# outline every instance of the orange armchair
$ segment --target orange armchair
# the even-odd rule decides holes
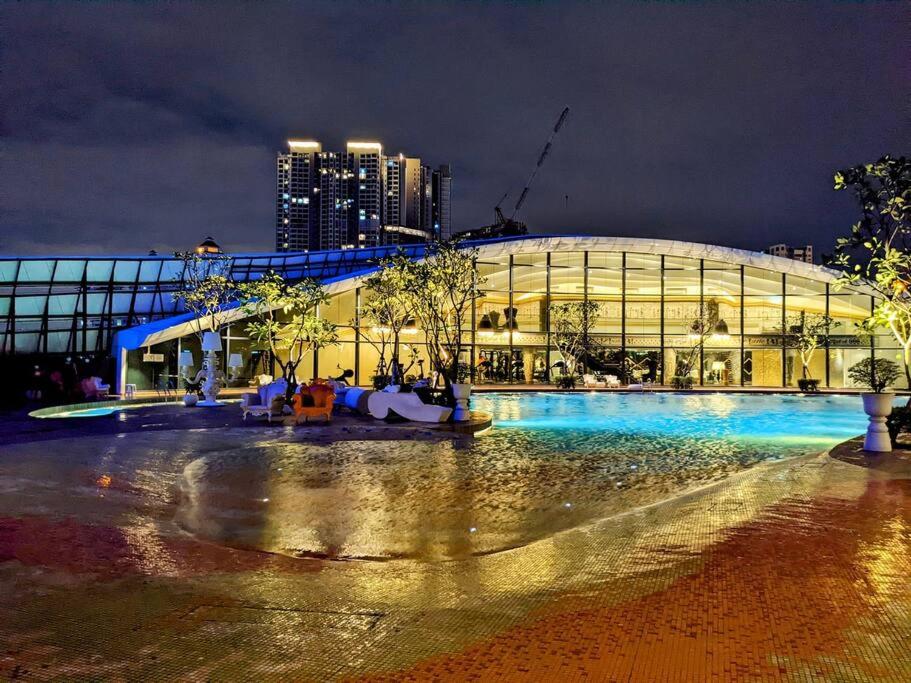
[[[293,396],[293,409],[296,416],[296,422],[308,422],[310,417],[323,416],[327,422],[331,421],[335,394],[332,388],[325,384],[314,384],[308,387],[301,385],[300,392]],[[302,395],[306,392],[313,398],[313,406],[303,405]]]

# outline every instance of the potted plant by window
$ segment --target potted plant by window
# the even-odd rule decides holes
[[[873,391],[862,393],[863,404],[865,412],[869,417],[869,424],[864,442],[864,450],[875,452],[890,452],[892,448],[886,421],[892,410],[894,394],[888,387],[898,378],[900,371],[897,363],[881,358],[866,358],[851,367],[848,372],[850,379],[859,385],[869,387]]]

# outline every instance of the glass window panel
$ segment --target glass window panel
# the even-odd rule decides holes
[[[48,312],[52,315],[73,315],[77,301],[77,295],[74,294],[70,295],[52,295],[49,300]]]
[[[584,279],[582,267],[576,268],[551,267],[551,292],[554,294],[582,294],[584,287]]]
[[[356,299],[354,289],[332,297],[329,303],[321,308],[322,315],[329,321],[337,325],[348,326],[353,324],[355,316],[355,305]]]
[[[54,264],[54,260],[46,261],[23,260],[20,268],[18,280],[21,282],[33,282],[50,281]]]
[[[516,320],[520,332],[526,333],[539,332],[545,332],[545,325],[547,309],[546,298],[540,295],[523,295],[521,294],[514,297],[514,306],[516,309]]]
[[[740,354],[739,349],[713,349],[705,348],[703,354],[703,363],[702,380],[704,386],[739,386],[741,369]]]
[[[633,271],[627,271],[625,285],[627,297],[638,294],[643,295],[651,295],[655,297],[659,297],[661,293],[662,281],[662,274],[660,270],[637,270]]]
[[[47,353],[62,353],[67,351],[69,346],[70,334],[69,332],[49,332],[47,335]]]
[[[632,334],[638,335],[649,334],[660,335],[661,302],[658,297],[643,298],[639,297],[632,297],[628,295],[626,299],[626,332],[628,336]],[[660,340],[656,339],[655,344],[660,346]],[[639,341],[639,345],[645,344],[648,342]]]
[[[607,297],[595,295],[589,297],[589,300],[595,302],[599,305],[598,314],[595,321],[593,329],[593,333],[602,333],[619,334],[622,330],[622,302],[619,298]]]
[[[87,271],[87,279],[91,282],[105,282],[109,280],[113,269],[113,261],[93,260],[88,262]]]
[[[538,266],[514,266],[513,271],[513,290],[520,292],[546,292],[547,282],[547,273],[546,268]]]
[[[811,295],[809,296],[789,296],[785,298],[785,306],[787,310],[787,315],[795,315],[804,312],[808,314],[815,314],[824,315],[826,311],[826,296]]]
[[[626,253],[626,269],[661,269],[661,255]]]
[[[739,271],[741,265],[722,261],[722,262],[705,259],[703,262],[703,268],[706,270],[735,270]]]
[[[117,261],[114,270],[114,280],[118,282],[132,282],[136,281],[139,267],[139,261]]]
[[[770,348],[763,349],[747,349],[744,353],[743,368],[744,384],[752,386],[768,386],[777,387],[782,385],[782,354],[780,349]]]
[[[479,273],[479,279],[483,274],[483,279],[480,283],[481,290],[489,290],[508,293],[509,289],[509,269],[501,266],[494,266],[492,270],[488,270],[486,274]]]
[[[546,267],[547,255],[544,253],[529,253],[525,254],[518,254],[514,255],[513,260],[514,265],[530,265],[542,267]]]
[[[803,295],[826,294],[826,283],[813,280],[793,275],[787,274],[785,277],[785,291],[787,295]]]
[[[143,293],[137,293],[134,308],[136,314],[148,314],[152,313],[155,299],[155,295],[151,293]]]
[[[178,280],[181,277],[183,269],[183,265],[182,261],[176,260],[168,260],[161,263],[161,271],[158,279],[162,282],[170,282]]]
[[[782,292],[782,277],[781,273],[750,267],[745,267],[744,272],[744,293],[751,295],[767,294],[772,295],[780,295]]]
[[[161,261],[157,260],[142,261],[140,269],[139,279],[144,282],[154,282],[158,281],[159,275],[159,271],[161,268]]]
[[[695,258],[667,255],[664,259],[664,266],[666,270],[670,269],[677,270],[683,269],[688,270],[700,270],[700,260]]]
[[[671,300],[665,299],[664,310],[665,335],[686,335],[690,330],[694,321],[699,319],[700,305],[698,298],[694,299],[688,299],[681,298]]]
[[[106,293],[91,293],[87,295],[88,313],[91,315],[100,315],[105,311],[106,297]]]
[[[553,252],[551,255],[551,266],[560,266],[577,267],[581,268],[584,264],[584,252]]]
[[[739,295],[741,290],[740,275],[739,268],[735,270],[708,270],[704,272],[703,279],[703,284],[705,296],[715,296],[721,298],[733,297]]]
[[[588,264],[590,268],[607,269],[616,269],[618,270],[622,268],[622,253],[614,252],[589,252],[588,259]]]
[[[39,336],[37,333],[21,333],[17,332],[15,336],[15,353],[32,353],[37,352]]]
[[[55,282],[78,282],[82,280],[85,265],[85,261],[81,260],[60,260],[57,264],[56,270],[53,277]]]
[[[664,292],[666,297],[675,297],[698,298],[700,294],[700,274],[698,270],[688,270],[668,271],[666,270],[664,274]]]
[[[746,334],[767,334],[780,335],[782,318],[782,296],[744,296],[744,325]]]
[[[0,316],[5,316],[9,314],[10,302],[11,301],[10,297],[0,297]]]
[[[16,316],[30,316],[43,315],[47,299],[47,296],[22,296],[16,298]]]
[[[113,301],[113,310],[115,314],[128,313],[132,299],[132,295],[128,293],[115,293]]]
[[[608,269],[590,269],[588,273],[588,286],[590,294],[615,294],[619,296],[622,291],[622,270]]]
[[[18,265],[18,261],[0,261],[0,282],[13,282],[15,279]]]

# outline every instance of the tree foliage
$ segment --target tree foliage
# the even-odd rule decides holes
[[[479,288],[485,279],[478,277],[475,266],[478,252],[476,248],[460,248],[456,242],[438,242],[428,247],[428,256],[422,261],[403,260],[394,266],[402,272],[404,291],[411,309],[424,332],[427,344],[427,352],[432,367],[443,377],[447,387],[461,379],[459,359],[463,344],[463,331],[470,326],[472,309],[475,300],[484,296]]]
[[[415,353],[407,367],[402,368],[400,357],[401,340],[403,332],[413,329],[415,322],[412,299],[408,289],[411,275],[410,259],[401,249],[392,256],[379,260],[377,271],[363,281],[363,287],[367,290],[361,303],[359,324],[352,323],[360,337],[377,351],[379,359],[376,374],[383,375],[389,373],[393,384],[400,383],[402,375],[413,366]]]
[[[595,325],[602,306],[599,302],[589,300],[555,303],[550,306],[550,319],[555,341],[563,356],[565,365],[565,374],[574,377],[582,363],[582,357],[587,348],[589,336]]]
[[[238,286],[243,312],[253,318],[246,324],[246,332],[257,348],[270,351],[273,358],[282,370],[283,376],[288,383],[288,401],[297,385],[297,368],[308,352],[336,344],[338,340],[337,326],[318,315],[317,307],[328,303],[330,298],[317,280],[307,279],[295,284],[287,283],[283,277],[270,271],[260,279],[243,283]]]
[[[224,254],[199,254],[195,252],[183,252],[176,255],[184,261],[180,277],[180,289],[173,294],[174,299],[181,303],[184,309],[194,314],[194,325],[199,336],[206,332],[217,332],[220,326],[217,319],[217,313],[236,298],[237,288],[231,277],[232,258]]]
[[[826,262],[843,270],[835,285],[836,289],[849,285],[867,285],[874,291],[876,301],[872,315],[863,324],[864,332],[871,333],[878,328],[888,329],[900,344],[905,374],[911,380],[911,296],[908,291],[911,286],[911,178],[911,163],[904,157],[894,158],[887,155],[875,162],[856,166],[838,171],[834,177],[836,191],[852,191],[860,206],[862,217],[852,226],[850,236],[837,239],[835,252]]]

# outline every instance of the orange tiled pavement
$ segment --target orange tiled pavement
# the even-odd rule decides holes
[[[911,617],[906,610],[911,588],[908,559],[911,531],[911,479],[892,481],[871,480],[862,496],[850,501],[828,497],[811,500],[788,500],[766,511],[760,519],[731,529],[726,539],[705,551],[705,562],[696,572],[683,576],[664,589],[613,606],[579,605],[572,598],[555,603],[527,623],[475,644],[454,655],[432,658],[410,669],[374,680],[555,680],[668,681],[809,679],[911,681]],[[905,612],[899,627],[889,621],[889,600],[903,599]],[[876,548],[892,548],[893,555]]]

